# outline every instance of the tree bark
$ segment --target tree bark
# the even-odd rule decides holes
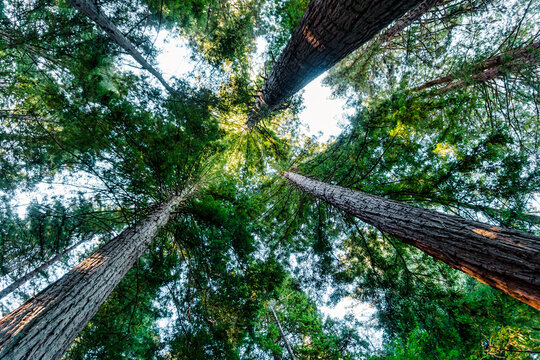
[[[443,85],[438,91],[442,93],[453,90],[465,87],[469,83],[483,83],[499,77],[503,75],[509,70],[516,70],[523,66],[534,65],[538,66],[539,62],[538,55],[538,50],[540,47],[540,42],[535,42],[521,48],[512,50],[489,58],[473,67],[472,74],[467,82],[462,79],[457,75],[451,74],[438,79],[427,82],[413,89],[413,91],[420,91]]]
[[[167,90],[172,96],[177,96],[178,94],[165,80],[159,71],[156,70],[142,55],[135,47],[118,29],[111,20],[106,17],[91,0],[67,0],[67,2],[77,9],[77,10],[90,19],[103,30],[108,34],[110,38],[131,55],[144,69],[152,74]]]
[[[168,221],[174,208],[188,199],[196,188],[191,188],[180,195],[176,195],[157,207],[140,223],[127,229],[83,261],[64,276],[17,309],[0,320],[0,359],[18,360],[29,359],[60,359],[62,355],[69,347],[78,334],[98,310],[101,305],[145,250],[160,230]]]
[[[292,360],[296,360],[294,353],[285,335],[278,317],[277,316],[273,307],[274,303],[272,303],[268,305],[268,307],[272,314],[277,327],[281,337],[283,341]]]
[[[360,46],[368,41],[379,31],[414,7],[421,3],[421,0],[312,0],[287,45],[275,64],[257,97],[253,108],[246,123],[247,127],[251,129],[269,112],[276,108],[314,79]]]
[[[0,300],[17,289],[25,283],[30,280],[39,273],[47,269],[59,260],[72,251],[77,247],[87,241],[87,237],[78,242],[59,253],[38,267],[17,279],[7,287],[0,291]]]
[[[318,181],[293,173],[287,172],[282,175],[301,190],[325,201],[373,226],[398,238],[456,269],[460,270],[493,287],[501,290],[513,297],[535,308],[540,310],[540,237],[520,231],[493,226],[394,201]]]

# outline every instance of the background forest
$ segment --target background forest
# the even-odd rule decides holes
[[[532,0],[317,1],[299,0],[1,0],[0,5],[0,293],[0,359],[501,359],[538,359],[540,351],[540,256],[540,26],[540,2]],[[343,209],[295,182],[289,172],[379,197],[486,224],[492,229],[511,229],[530,234],[517,256],[509,246],[508,258],[527,263],[532,300],[511,296],[474,278],[493,284],[451,262],[478,251],[492,256],[489,248],[458,247],[449,255],[438,255],[410,242],[406,216],[393,224],[404,229],[403,236]],[[320,136],[307,135],[298,117],[304,106],[301,87],[328,69],[323,82],[349,106],[340,135],[323,142]],[[346,16],[347,12],[375,9],[385,3],[394,10],[341,30],[346,34],[328,43],[303,24],[303,13],[313,16]],[[159,70],[157,37],[188,46],[194,66],[189,73],[168,78]],[[56,304],[59,313],[18,319],[7,315],[29,299],[28,304]],[[346,44],[345,36],[363,32],[364,39],[328,66],[314,57]],[[91,279],[64,274],[86,258],[87,273],[80,264],[74,271],[91,274],[98,268],[105,272]],[[328,309],[347,302],[356,308],[338,317],[330,317]],[[53,317],[61,324],[48,330],[16,330],[28,323],[51,327]],[[292,51],[295,43],[310,45],[313,52]],[[82,331],[73,323],[88,310]]]

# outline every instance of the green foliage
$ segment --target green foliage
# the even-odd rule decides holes
[[[25,273],[90,233],[104,241],[145,216],[150,206],[199,181],[203,187],[174,217],[76,340],[65,359],[277,359],[289,356],[270,308],[274,310],[297,359],[528,359],[538,352],[538,315],[530,308],[345,215],[325,204],[295,191],[278,178],[275,170],[293,167],[304,174],[361,191],[512,228],[537,232],[539,223],[529,212],[540,188],[538,138],[539,126],[537,69],[532,65],[517,67],[507,58],[499,79],[479,84],[474,77],[480,63],[491,56],[525,45],[537,36],[532,15],[538,6],[535,2],[449,1],[382,45],[378,38],[335,67],[327,81],[336,94],[345,96],[355,111],[341,135],[325,144],[302,136],[298,119],[303,100],[296,96],[287,109],[274,112],[261,126],[248,133],[243,126],[261,79],[254,80],[253,55],[256,35],[263,38],[269,46],[262,62],[266,70],[286,45],[308,4],[307,0],[264,1],[180,0],[112,1],[99,7],[151,62],[156,53],[146,27],[178,29],[198,60],[198,82],[171,81],[179,96],[167,97],[148,77],[127,71],[118,48],[99,28],[64,2],[36,1],[0,2],[0,78],[0,113],[0,190],[6,193],[0,213],[0,272],[3,281]],[[372,304],[377,328],[383,332],[383,347],[372,346],[361,333],[369,327],[351,316],[336,320],[322,314],[320,305],[334,305],[347,296]],[[25,218],[19,218],[8,203],[17,192],[35,190],[38,184],[59,182],[79,187],[80,194],[31,203]],[[450,90],[415,91],[414,87],[449,74],[463,85]]]
[[[245,61],[247,54],[253,49],[253,30],[258,14],[259,2],[250,0],[244,0],[232,2],[221,0],[168,0],[162,1],[146,0],[153,14],[153,18],[157,19],[159,25],[164,24],[170,27],[179,27],[181,33],[189,39],[191,45],[212,65],[220,66],[225,62],[229,63],[240,64]]]

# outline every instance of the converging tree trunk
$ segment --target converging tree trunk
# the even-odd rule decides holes
[[[301,190],[325,201],[373,226],[398,238],[456,269],[460,270],[493,287],[501,290],[540,311],[540,237],[519,231],[489,225],[386,199],[314,180],[298,174],[287,172],[283,176]]]
[[[172,95],[177,96],[177,92],[167,83],[159,71],[156,70],[142,55],[135,47],[118,29],[111,20],[107,18],[91,0],[67,0],[67,2],[77,9],[77,10],[90,19],[103,30],[108,34],[110,38],[126,51],[147,71],[157,78],[157,79],[167,90]]]
[[[414,7],[423,1],[420,0],[312,0],[284,50],[278,59],[259,93],[246,124],[249,129],[253,128],[266,114],[280,105],[311,81],[370,39],[379,31]]]
[[[515,71],[523,67],[532,66],[538,66],[540,62],[538,51],[540,47],[540,42],[535,42],[521,48],[512,50],[492,57],[472,67],[472,73],[467,80],[460,78],[458,74],[450,74],[439,79],[427,82],[413,89],[413,91],[420,91],[429,89],[437,86],[441,86],[438,90],[440,93],[465,87],[469,84],[486,82],[502,76],[509,71]]]
[[[87,238],[83,238],[82,240],[67,248],[63,251],[54,256],[50,259],[38,267],[17,279],[7,287],[0,291],[0,300],[17,289],[25,283],[33,278],[41,272],[47,270],[51,266],[68,254],[80,245],[87,241]]]
[[[96,313],[101,305],[145,250],[160,230],[168,221],[174,208],[188,199],[196,188],[192,188],[179,195],[173,196],[166,202],[158,206],[140,223],[127,229],[83,261],[64,276],[17,309],[0,320],[0,359],[18,360],[29,359],[59,359],[87,323]]]

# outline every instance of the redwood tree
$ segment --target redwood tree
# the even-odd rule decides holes
[[[269,76],[258,95],[253,109],[246,123],[249,128],[253,128],[267,112],[276,108],[314,79],[374,36],[379,31],[414,7],[423,2],[419,0],[386,0],[382,1],[366,0],[334,0],[328,1],[312,0],[286,47],[276,62]]]
[[[142,254],[160,230],[168,221],[173,210],[188,199],[196,187],[192,187],[181,194],[173,196],[166,202],[158,206],[140,223],[127,229],[82,262],[59,280],[49,286],[33,298],[0,320],[0,359],[60,359],[83,328],[97,312],[100,306]]]
[[[282,175],[299,189],[311,195],[321,199],[381,230],[390,234],[459,270],[493,287],[501,290],[513,297],[535,308],[540,310],[540,238],[524,232],[493,226],[390,200],[314,180],[298,174],[287,172]]]

